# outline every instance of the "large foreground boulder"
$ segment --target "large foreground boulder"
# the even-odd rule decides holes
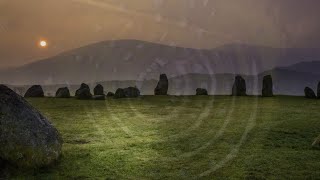
[[[44,92],[41,86],[39,85],[34,85],[28,89],[24,96],[25,97],[44,97]]]
[[[20,96],[10,89],[3,85],[0,85],[0,158],[6,161],[19,167],[34,168],[50,165],[59,158],[61,154],[62,140],[58,132],[42,114],[34,108]]]
[[[320,83],[319,81],[318,85],[317,94],[319,100],[320,98]]]
[[[233,83],[232,94],[234,96],[244,96],[248,95],[246,93],[246,83],[244,79],[240,76],[236,76],[234,84]]]
[[[316,99],[317,98],[314,92],[311,88],[307,87],[304,89],[305,97],[311,99]]]
[[[208,95],[208,93],[206,89],[201,88],[197,88],[196,91],[196,95]]]
[[[124,89],[120,88],[118,88],[115,93],[114,98],[118,99],[119,98],[125,98],[126,97]]]
[[[156,89],[155,87],[154,94],[157,95],[167,95],[168,91],[168,85],[169,87],[168,79],[166,75],[167,74],[161,74],[160,77],[160,79],[158,83]]]
[[[263,80],[262,95],[264,97],[272,97],[273,95],[273,83],[272,76],[270,75],[266,75],[268,76],[264,76]]]
[[[90,91],[90,89],[88,85],[84,83],[82,83],[80,87],[76,92],[75,95],[77,99],[81,99],[84,100],[88,99],[92,99],[92,95]]]
[[[56,93],[56,97],[59,98],[70,98],[70,92],[68,88],[66,87],[62,88],[59,88]]]
[[[96,87],[94,89],[94,95],[105,95],[104,92],[104,87],[100,84],[96,85]]]
[[[129,98],[133,98],[138,97],[140,96],[140,92],[138,88],[134,87],[127,87],[129,88],[125,88],[124,91],[126,97]]]

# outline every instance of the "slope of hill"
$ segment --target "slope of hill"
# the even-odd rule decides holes
[[[20,67],[0,71],[0,83],[11,84],[78,84],[82,82],[87,82],[108,81],[115,80],[119,81],[126,80],[135,80],[142,81],[146,79],[157,79],[160,73],[167,73],[169,77],[174,77],[186,74],[194,73],[201,74],[217,74],[221,73],[242,74],[253,75],[280,66],[285,66],[303,61],[320,60],[320,51],[317,49],[281,49],[257,46],[239,45],[228,45],[210,50],[202,50],[169,46],[152,43],[133,40],[120,40],[116,41],[107,41],[93,44],[70,51],[62,53],[54,57],[46,59]]]

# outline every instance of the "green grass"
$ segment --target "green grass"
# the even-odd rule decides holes
[[[188,179],[316,179],[320,177],[320,149],[311,148],[312,141],[320,134],[320,101],[305,99],[301,97],[290,97],[282,96],[271,98],[217,96],[201,97],[192,96],[188,97],[177,97],[173,96],[161,97],[146,96],[136,99],[109,99],[105,101],[84,101],[72,99],[56,99],[52,98],[36,99],[28,99],[28,101],[46,115],[60,132],[64,140],[63,151],[63,157],[57,165],[36,171],[32,174],[28,172],[13,172],[12,177],[18,177],[33,176],[46,179]]]

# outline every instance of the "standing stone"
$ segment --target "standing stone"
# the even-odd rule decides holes
[[[107,95],[107,97],[113,97],[115,94],[112,92],[108,92]]]
[[[114,98],[118,99],[119,98],[125,98],[126,97],[124,89],[120,88],[119,87],[116,91],[115,96],[114,94]]]
[[[305,97],[311,99],[316,99],[317,98],[314,92],[311,88],[307,87],[304,89]]]
[[[160,79],[157,85],[157,86],[154,91],[155,95],[167,95],[169,83],[168,84],[168,79],[166,75],[167,74],[161,74],[160,77]]]
[[[83,99],[81,100],[90,99],[92,98],[92,94],[91,94],[89,86],[86,84],[82,83],[80,87],[76,92],[75,95],[77,99]]]
[[[232,90],[232,95],[235,96],[244,96],[248,95],[246,93],[246,83],[244,79],[240,76],[236,76],[234,84]]]
[[[268,76],[264,76],[263,81],[262,96],[265,97],[272,97],[273,95],[273,85],[272,76],[270,75],[266,75]]]
[[[39,85],[34,85],[28,89],[24,96],[25,97],[44,97],[44,92],[41,86]]]
[[[125,88],[124,91],[126,97],[131,98],[139,97],[140,96],[140,92],[139,89],[138,89],[135,87],[127,87],[129,88]]]
[[[59,98],[70,98],[70,92],[68,88],[66,87],[62,88],[59,88],[56,93],[56,97]]]
[[[4,85],[0,85],[0,146],[1,144],[0,153],[0,159],[7,161],[9,163],[19,167],[35,168],[49,165],[56,161],[61,156],[62,139],[58,132],[43,115],[20,96]]]
[[[317,92],[317,98],[320,99],[320,82],[318,83]]]
[[[208,95],[208,93],[206,89],[201,88],[197,88],[196,91],[196,95]]]
[[[105,95],[104,92],[104,87],[100,84],[98,84],[94,89],[94,95]]]

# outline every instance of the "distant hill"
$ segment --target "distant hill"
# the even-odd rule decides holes
[[[320,60],[320,49],[301,49],[297,48],[283,49],[264,47],[260,46],[238,45],[228,45],[208,50],[203,50],[186,48],[169,46],[147,42],[132,40],[119,40],[117,41],[107,41],[93,44],[70,51],[62,53],[56,56],[16,68],[13,68],[0,71],[0,83],[11,84],[78,84],[82,82],[117,81],[132,80],[143,81],[153,79],[157,79],[160,73],[166,73],[170,78],[190,74],[220,74],[224,73],[254,75],[281,66],[286,66],[303,61],[311,61]],[[307,72],[307,65],[304,69],[297,72]],[[287,70],[297,71],[293,66]],[[315,67],[313,71],[317,71]]]
[[[315,74],[320,74],[320,61],[312,61],[310,62],[302,62],[286,67],[281,67],[280,69],[290,70],[299,72],[303,72]]]

